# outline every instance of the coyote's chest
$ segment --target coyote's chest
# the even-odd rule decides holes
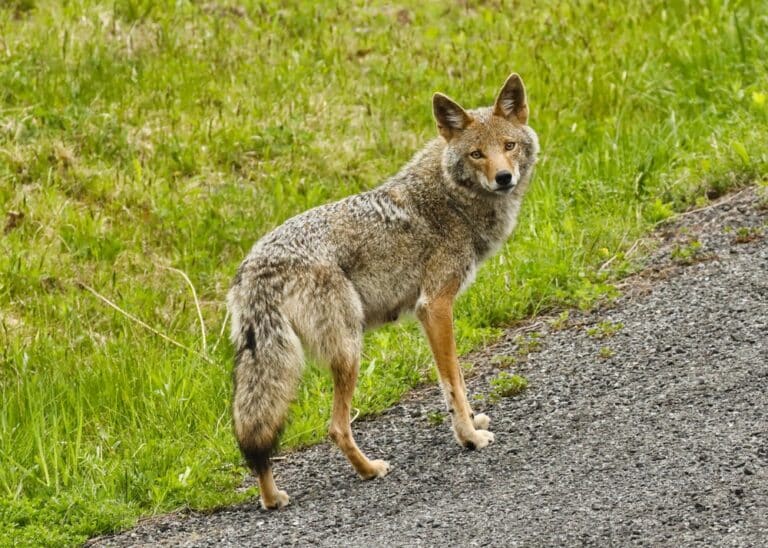
[[[493,255],[504,245],[516,226],[520,205],[519,200],[511,200],[502,207],[496,207],[482,214],[476,214],[475,221],[472,226],[472,241],[474,253],[478,264]]]

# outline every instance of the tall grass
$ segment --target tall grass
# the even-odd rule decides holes
[[[469,107],[490,103],[507,74],[515,69],[525,79],[543,154],[516,234],[502,252],[485,266],[458,306],[457,329],[463,352],[497,334],[502,326],[557,305],[587,305],[610,290],[609,280],[631,267],[622,255],[642,233],[677,210],[706,200],[767,173],[768,5],[765,1],[614,2],[506,2],[408,3],[398,7],[382,2],[215,2],[120,0],[115,2],[16,0],[0,7],[0,222],[0,433],[0,543],[71,543],[130,524],[140,515],[188,506],[204,509],[254,495],[235,491],[245,474],[230,431],[229,407],[231,348],[220,336],[225,318],[223,297],[237,265],[257,236],[303,209],[379,184],[435,133],[429,105],[432,92],[442,90]],[[429,353],[414,323],[405,323],[368,334],[355,405],[365,414],[381,410],[430,375]],[[330,409],[327,374],[309,370],[284,441],[293,446],[321,440]],[[182,350],[107,304],[83,287],[91,288],[123,310],[193,351]],[[185,279],[167,266],[182,270],[195,288],[208,341],[204,346],[196,301]],[[614,255],[611,270],[597,268]]]

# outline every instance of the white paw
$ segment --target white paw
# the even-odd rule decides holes
[[[370,462],[370,470],[364,474],[360,474],[363,479],[369,479],[380,478],[386,476],[390,472],[391,468],[390,464],[386,461],[382,460],[374,460]]]
[[[277,494],[270,500],[266,500],[262,495],[261,500],[262,509],[263,508],[266,510],[271,510],[283,508],[289,504],[290,500],[289,495],[284,491],[280,490],[275,493]]]
[[[474,417],[473,422],[476,429],[487,430],[489,426],[490,422],[490,418],[485,414],[476,414]]]
[[[486,430],[478,429],[460,438],[456,437],[461,445],[469,449],[473,449],[478,450],[483,448],[494,441],[494,434]]]

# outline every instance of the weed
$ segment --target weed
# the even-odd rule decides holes
[[[768,210],[768,175],[764,175],[763,178],[758,181],[757,192],[758,200],[757,209],[763,211]]]
[[[518,360],[515,356],[507,355],[496,355],[491,358],[491,362],[499,367],[499,368],[504,369],[510,368],[516,364]]]
[[[570,311],[566,310],[560,312],[556,318],[550,320],[549,324],[550,328],[554,331],[560,331],[568,328],[569,324],[570,316]]]
[[[733,243],[738,244],[742,244],[752,242],[759,239],[763,237],[763,229],[760,227],[739,227],[735,232],[733,239]]]
[[[701,249],[702,245],[698,240],[694,240],[685,244],[676,244],[671,253],[671,258],[675,263],[683,265],[690,265],[702,259]]]
[[[612,337],[621,330],[625,325],[621,322],[601,321],[596,325],[587,329],[586,331],[587,335],[594,338],[601,339]]]
[[[661,199],[657,198],[646,206],[644,212],[646,218],[653,223],[659,223],[671,217],[674,213],[673,205],[668,203],[664,203]]]
[[[439,426],[443,424],[445,420],[445,414],[438,411],[431,411],[427,413],[427,420],[429,425],[433,427]]]
[[[609,347],[604,346],[599,349],[598,353],[598,357],[602,359],[607,359],[612,357],[615,355],[615,351]]]
[[[514,342],[517,347],[517,356],[519,360],[524,361],[531,353],[540,352],[542,345],[540,338],[542,334],[535,332],[524,335],[518,335],[514,338]]]
[[[511,374],[503,371],[490,381],[491,387],[491,391],[488,398],[491,403],[497,402],[502,398],[512,397],[519,394],[528,387],[528,380],[519,375]]]

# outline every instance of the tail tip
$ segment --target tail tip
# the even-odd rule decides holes
[[[247,464],[253,473],[259,474],[265,472],[270,469],[271,465],[270,460],[275,451],[274,444],[266,447],[247,447],[241,445],[241,450]]]

